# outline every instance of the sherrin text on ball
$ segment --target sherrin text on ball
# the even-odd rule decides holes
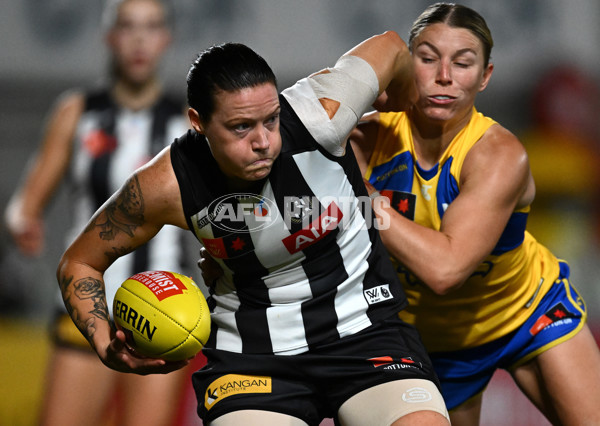
[[[113,308],[114,320],[117,326],[125,332],[129,344],[142,355],[172,361],[184,360],[195,356],[206,343],[210,333],[210,313],[205,297],[192,279],[179,273],[164,271],[147,271],[133,275],[122,283],[115,296]]]

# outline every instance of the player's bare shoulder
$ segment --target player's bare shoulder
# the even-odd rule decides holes
[[[145,205],[146,214],[155,221],[176,226],[187,229],[187,223],[183,211],[180,191],[177,179],[171,163],[170,152],[170,147],[166,147],[155,157],[148,163],[136,171],[133,177],[139,185],[140,193],[143,197]]]
[[[513,169],[522,169],[523,172],[529,169],[527,153],[524,146],[514,134],[504,127],[499,124],[494,124],[489,128],[475,145],[470,150],[465,160],[465,166],[470,165],[478,165],[493,166],[494,164],[501,167],[509,167]]]
[[[517,207],[529,204],[535,195],[535,188],[531,174],[527,153],[525,148],[518,138],[509,130],[498,124],[493,124],[473,146],[465,158],[461,173],[461,182],[496,188],[496,192],[500,193],[501,187],[510,199],[515,199]]]
[[[498,145],[498,153],[504,156],[505,162],[502,164],[509,164],[521,187],[520,196],[517,203],[516,208],[521,208],[529,205],[533,202],[536,192],[535,184],[529,163],[529,158],[525,147],[517,136],[501,125],[495,123],[488,131],[491,143]]]
[[[523,145],[517,137],[510,130],[497,123],[489,128],[481,139],[491,146],[495,146],[500,149],[510,150],[513,154],[522,155],[526,155],[526,151]]]
[[[55,101],[53,107],[46,120],[46,136],[49,140],[53,148],[60,148],[60,146],[67,146],[72,144],[75,131],[79,121],[84,111],[86,102],[84,92],[74,89],[62,93]]]
[[[82,89],[76,88],[72,88],[61,93],[56,99],[55,104],[58,108],[69,110],[77,110],[82,111],[85,106],[85,93]]]

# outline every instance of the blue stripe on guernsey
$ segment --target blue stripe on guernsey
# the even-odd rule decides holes
[[[409,152],[403,152],[393,158],[388,162],[373,168],[370,179],[370,183],[378,190],[386,188],[398,191],[411,192],[413,179],[413,159]]]
[[[451,173],[451,168],[453,160],[452,156],[443,164],[437,188],[437,207],[440,218],[442,218],[447,207],[459,194],[459,189],[455,178]]]
[[[416,164],[417,171],[420,176],[427,181],[433,178],[437,175],[439,164],[437,164],[428,170],[425,169],[420,166],[418,162]]]
[[[527,213],[514,212],[511,216],[496,246],[492,252],[493,255],[500,255],[514,249],[523,243],[524,239],[526,226],[528,217]]]

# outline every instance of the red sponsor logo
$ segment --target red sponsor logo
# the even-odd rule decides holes
[[[217,238],[213,239],[203,238],[202,241],[206,249],[212,257],[221,258],[228,258],[224,243],[223,238]]]
[[[380,367],[380,366],[389,364],[393,362],[393,358],[389,356],[384,356],[380,357],[370,358],[369,361],[373,362],[374,367]]]
[[[381,356],[383,357],[378,357],[367,359],[371,361],[376,368],[384,365],[388,365],[394,363],[394,359],[392,357],[388,356]],[[400,363],[403,364],[416,364],[414,363],[416,362],[409,358],[405,358],[404,357],[400,358]]]
[[[218,238],[208,239],[210,238],[203,238],[202,242],[206,249],[212,257],[222,259],[229,259],[238,257],[254,251],[254,247],[249,234],[241,233]]]
[[[532,335],[536,335],[546,327],[551,324],[552,324],[552,319],[544,315],[540,317],[530,329],[530,334]]]
[[[102,130],[96,130],[91,132],[85,137],[84,144],[85,147],[92,157],[97,158],[103,155],[111,152],[115,150],[117,143],[116,138],[113,136],[108,134]]]
[[[182,281],[175,277],[172,273],[164,271],[149,271],[145,272],[139,273],[131,277],[131,279],[140,282],[153,292],[156,297],[160,301],[172,296],[183,293],[183,290],[187,290],[187,288]]]
[[[335,202],[332,202],[322,214],[307,227],[283,239],[282,242],[290,253],[293,254],[304,249],[322,239],[337,227],[344,215]]]
[[[530,329],[530,335],[536,335],[540,332],[545,328],[564,319],[574,317],[574,315],[570,313],[562,303],[558,303],[549,310],[544,314],[539,317],[534,324]]]
[[[408,200],[400,200],[398,203],[397,208],[400,212],[404,213],[408,212],[409,206]]]
[[[380,193],[388,198],[392,207],[398,212],[409,219],[414,220],[414,216],[416,203],[416,197],[414,194],[407,192],[391,190],[381,190]]]

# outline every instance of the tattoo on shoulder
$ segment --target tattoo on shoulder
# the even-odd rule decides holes
[[[108,252],[108,251],[104,253],[104,254],[108,260],[112,263],[113,262],[120,257],[121,257],[129,253],[133,250],[131,247],[112,247],[112,251]]]
[[[133,238],[135,229],[144,223],[144,200],[137,176],[133,176],[125,184],[115,199],[106,206],[103,212],[98,215],[88,226],[84,232],[88,232],[96,228],[100,228],[99,236],[104,240],[113,240],[121,231]]]

